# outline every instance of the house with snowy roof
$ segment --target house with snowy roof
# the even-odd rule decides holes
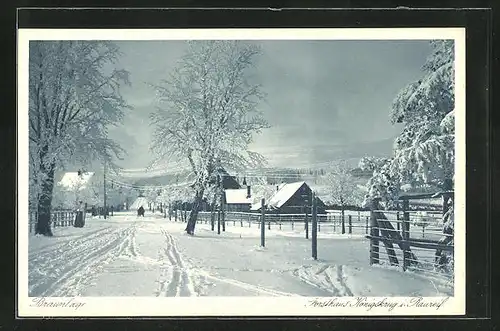
[[[225,205],[226,211],[233,212],[249,212],[250,210],[253,199],[251,195],[251,187],[247,186],[246,188],[240,189],[225,189]]]
[[[65,172],[62,177],[58,183],[64,189],[72,191],[77,190],[83,190],[88,188],[90,182],[94,175],[94,172]]]
[[[266,202],[266,210],[272,211],[277,213],[286,214],[298,214],[308,212],[310,212],[312,193],[310,186],[305,181],[298,181],[300,182],[285,183],[278,186],[275,194],[270,198],[269,202]],[[320,198],[316,197],[317,213],[324,213],[326,207],[324,203]],[[251,206],[251,211],[259,211],[262,203],[258,202]]]

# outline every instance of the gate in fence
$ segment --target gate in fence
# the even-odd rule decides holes
[[[453,191],[448,191],[435,194],[424,194],[400,197],[397,210],[381,210],[378,199],[372,201],[370,220],[370,233],[367,237],[370,241],[370,264],[388,264],[394,266],[401,266],[403,270],[419,270],[429,274],[449,275],[453,270],[453,254],[454,250],[453,241],[453,228],[446,225],[450,217],[453,217],[452,211]],[[409,203],[424,200],[434,200],[441,198],[441,205],[419,203]],[[381,243],[385,249],[385,253],[380,249]]]

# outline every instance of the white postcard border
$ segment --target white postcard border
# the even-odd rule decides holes
[[[17,305],[19,317],[45,317],[52,316],[63,317],[106,316],[124,317],[131,316],[311,316],[444,315],[465,315],[465,109],[465,28],[348,28],[300,29],[18,29],[18,125],[17,144],[18,148],[17,247]],[[447,298],[411,298],[405,297],[369,298],[317,298],[323,307],[314,304],[313,297],[201,297],[177,298],[115,297],[41,298],[29,298],[28,293],[28,171],[28,49],[30,40],[187,40],[215,39],[278,40],[414,40],[453,39],[455,43],[455,105],[456,148],[455,197],[455,263],[454,296]],[[364,300],[368,306],[363,306],[355,300]]]

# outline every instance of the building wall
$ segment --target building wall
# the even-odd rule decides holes
[[[249,212],[250,210],[250,204],[226,204],[225,209],[229,212]]]

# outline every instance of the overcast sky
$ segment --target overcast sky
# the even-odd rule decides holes
[[[254,138],[251,149],[262,153],[272,166],[300,167],[317,165],[340,158],[356,158],[366,155],[390,155],[392,141],[402,128],[390,124],[389,117],[392,101],[400,89],[421,76],[421,68],[430,50],[428,41],[260,41],[263,53],[257,61],[257,78],[267,94],[267,102],[262,104],[261,108],[272,127]],[[118,65],[130,71],[132,86],[123,89],[123,95],[134,108],[128,112],[122,126],[110,130],[111,136],[124,146],[129,153],[120,165],[126,168],[144,168],[152,161],[149,151],[150,136],[149,115],[154,109],[154,92],[145,84],[149,82],[156,83],[167,75],[184,51],[184,43],[179,41],[132,41],[118,43],[124,55]]]

